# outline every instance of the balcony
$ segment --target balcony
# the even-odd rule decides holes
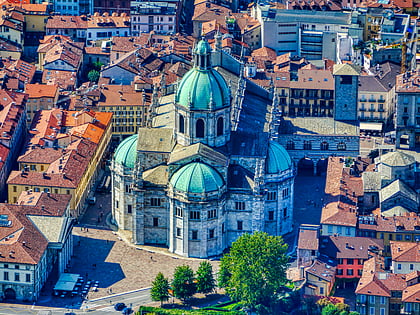
[[[375,112],[375,108],[370,108],[369,111],[371,112]]]
[[[366,111],[366,108],[360,108],[360,111]]]
[[[381,108],[377,111],[382,112],[386,111],[382,108]]]
[[[372,98],[371,98],[367,101],[370,102],[376,102],[376,99]]]

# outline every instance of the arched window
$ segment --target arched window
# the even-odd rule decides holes
[[[183,115],[179,114],[179,131],[180,133],[184,133],[185,131],[185,124]]]
[[[312,148],[312,146],[311,141],[309,141],[305,140],[304,143],[304,150],[311,150]]]
[[[222,136],[224,132],[224,121],[223,117],[219,117],[217,121],[217,136]]]
[[[329,148],[329,144],[328,143],[324,141],[324,142],[321,143],[321,150],[328,150]]]
[[[286,148],[289,150],[294,150],[295,148],[295,144],[292,140],[288,140],[290,141],[287,141]]]
[[[205,130],[204,121],[202,119],[198,119],[196,122],[196,137],[199,138],[204,138]]]
[[[337,144],[337,150],[340,151],[345,151],[346,149],[346,144],[343,142],[341,142]]]

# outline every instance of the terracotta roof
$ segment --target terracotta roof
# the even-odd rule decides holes
[[[110,15],[106,12],[101,15],[98,14],[100,13],[96,13],[87,19],[87,28],[130,28],[130,17],[126,16],[125,14],[120,16],[114,15],[115,14]]]
[[[410,286],[409,286],[403,291],[402,298],[402,302],[409,303],[420,303],[420,283],[417,283],[417,284]]]
[[[75,89],[76,83],[76,72],[72,71],[68,71],[52,70],[45,69],[42,74],[42,83],[47,84],[56,85],[54,84],[58,85],[61,90],[67,91],[71,91]]]
[[[49,48],[45,55],[44,60],[44,66],[57,60],[63,61],[64,62],[76,69],[79,67],[82,59],[84,43],[65,41],[56,44]]]
[[[336,267],[334,266],[329,265],[326,263],[319,260],[315,260],[313,264],[305,269],[305,272],[312,274],[320,278],[329,282],[334,281],[335,279],[335,275]]]
[[[334,90],[334,80],[331,71],[327,70],[299,69],[298,72],[298,81],[290,81],[290,87],[300,89],[315,89],[330,90]]]
[[[390,241],[391,251],[392,260],[398,262],[420,262],[420,244],[417,243],[403,242]]]
[[[203,2],[194,6],[194,13],[191,21],[206,21],[215,20],[219,23],[225,23],[226,17],[230,15],[231,11],[230,9],[210,2]]]
[[[22,52],[22,48],[18,45],[12,42],[4,40],[5,39],[0,39],[0,51],[15,52]]]
[[[1,171],[5,163],[9,156],[10,149],[1,143],[0,144],[0,171]]]
[[[47,4],[40,4],[24,3],[26,4],[21,4],[21,6],[25,11],[25,13],[33,13],[31,12],[43,13],[47,14]]]
[[[38,263],[48,246],[48,241],[23,212],[19,211],[21,208],[16,206],[5,204],[0,204],[0,213],[5,221],[8,220],[11,224],[8,226],[2,226],[0,229],[0,262],[12,263],[29,264],[33,265]]]
[[[373,230],[379,232],[396,232],[401,230],[406,231],[420,231],[420,216],[412,212],[408,214],[403,216],[393,216],[391,217],[375,216],[366,221],[364,217],[359,217],[359,223],[358,227],[362,230]],[[369,222],[370,219],[374,222]]]
[[[379,251],[383,250],[384,246],[383,240],[376,239],[363,237],[330,236],[323,236],[320,241],[323,246],[321,246],[320,251],[321,252],[329,257],[338,259],[341,258],[366,259],[374,255]]]
[[[86,29],[88,24],[86,19],[79,16],[53,15],[55,16],[50,16],[47,21],[46,26],[47,29]]]
[[[100,47],[95,47],[97,46],[92,47],[88,46],[89,47],[85,47],[85,52],[86,54],[95,55],[110,55],[110,53],[109,51],[105,51]]]
[[[27,95],[22,93],[8,91],[4,90],[0,90],[0,104],[3,108],[0,112],[0,123],[1,121],[0,130],[0,139],[5,139],[10,140],[18,125],[22,116],[25,106]]]
[[[51,85],[41,84],[35,83],[37,84],[27,84],[25,87],[25,93],[27,93],[30,99],[31,98],[37,98],[48,97],[53,98],[57,95],[58,91],[58,85]]]
[[[17,161],[20,163],[43,164],[49,164],[60,158],[62,154],[61,150],[50,148],[33,147],[20,156],[19,157]]]
[[[256,49],[252,51],[251,55],[252,57],[261,59],[273,61],[276,60],[277,56],[276,51],[270,48],[266,47],[261,47],[263,48]]]
[[[22,192],[18,198],[17,205],[19,205],[21,209],[25,209],[25,213],[33,215],[56,216],[61,216],[65,215],[65,211],[69,206],[72,196],[69,194],[56,194],[41,192],[36,192],[26,191]]]
[[[145,93],[143,98],[143,92],[135,91],[131,85],[106,85],[101,91],[102,95],[98,104],[98,106],[132,106],[147,105],[150,103],[151,97],[150,93]]]
[[[318,250],[319,242],[318,230],[316,229],[312,229],[304,228],[300,227],[299,231],[298,242],[298,249],[314,250]]]

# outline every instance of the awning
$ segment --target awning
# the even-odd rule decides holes
[[[383,123],[372,123],[360,122],[360,130],[377,131],[381,132],[382,131]]]
[[[54,290],[59,291],[73,291],[76,284],[80,275],[81,274],[79,274],[62,273],[54,288]]]

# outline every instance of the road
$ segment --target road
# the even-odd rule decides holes
[[[142,305],[152,302],[150,298],[150,288],[137,290],[108,296],[88,301],[85,301],[79,309],[55,308],[27,307],[29,308],[4,305],[0,304],[0,315],[24,314],[45,315],[56,315],[75,314],[85,314],[88,312],[89,314],[98,315],[106,313],[109,314],[122,314],[114,310],[114,305],[117,303],[124,303],[128,306],[131,306],[133,310],[137,310]]]

